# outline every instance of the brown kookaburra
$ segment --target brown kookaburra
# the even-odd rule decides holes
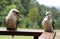
[[[45,31],[50,32],[55,32],[53,31],[52,20],[52,13],[50,12],[46,12],[46,15],[42,22],[42,25]]]
[[[5,18],[5,25],[8,31],[9,30],[17,30],[18,24],[18,18],[21,17],[20,12],[16,9],[11,9],[7,16]],[[14,37],[12,34],[12,39]]]

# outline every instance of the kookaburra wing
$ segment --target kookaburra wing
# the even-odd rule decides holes
[[[47,16],[43,19],[42,24],[43,27],[45,31],[52,32],[53,32],[52,21],[52,17],[49,11],[46,15]]]

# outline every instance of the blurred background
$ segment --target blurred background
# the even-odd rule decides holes
[[[20,28],[26,29],[40,29],[40,32],[42,28],[43,29],[42,25],[41,24],[42,21],[45,16],[45,14],[47,11],[51,11],[53,15],[51,16],[53,16],[54,26],[57,34],[55,38],[56,39],[60,39],[60,0],[0,0],[0,30],[2,27],[3,31],[5,27],[4,22],[5,17],[7,16],[10,10],[14,8],[19,10],[21,14],[22,16],[23,14],[23,18],[20,18],[18,19],[19,23],[18,28],[21,30]],[[14,39],[33,39],[33,35],[32,37],[30,36],[15,36]],[[0,34],[0,38],[3,39],[8,39],[6,38],[11,39],[11,36],[6,36],[2,35],[2,37]],[[37,30],[37,31],[38,31],[39,30]]]
[[[60,29],[60,8],[55,6],[56,5],[53,6],[54,3],[56,3],[52,1],[52,2],[51,1],[49,2],[47,1],[44,2],[44,0],[0,0],[0,27],[5,27],[4,24],[4,19],[6,15],[7,17],[7,15],[12,8],[14,8],[18,9],[21,13],[22,16],[23,14],[23,18],[19,18],[18,22],[19,20],[19,28],[23,28],[32,29],[43,29],[41,23],[44,17],[46,12],[49,11],[51,11],[53,15],[53,19],[55,23],[54,22],[55,29]],[[51,5],[49,5],[50,2],[51,2],[53,4]],[[41,3],[42,1],[43,3]],[[58,3],[59,3],[59,2],[58,1]]]

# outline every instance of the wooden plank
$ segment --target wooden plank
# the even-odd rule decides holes
[[[0,35],[18,35],[29,36],[39,36],[43,33],[42,32],[38,32],[32,31],[22,31],[24,30],[20,31],[21,30],[14,31],[2,30],[0,30]]]
[[[51,32],[43,32],[39,38],[40,39],[54,39],[56,33],[54,32],[55,33]]]
[[[34,36],[34,39],[38,39],[39,36]]]
[[[43,33],[39,31],[41,30],[37,31],[39,30],[28,30],[30,29],[26,30],[22,29],[24,30],[16,30],[18,31],[11,30],[13,31],[8,30],[4,30],[0,29],[0,35],[15,35],[26,36],[34,36],[34,39],[38,39],[38,37]]]

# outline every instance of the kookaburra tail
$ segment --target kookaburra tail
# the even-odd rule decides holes
[[[52,22],[52,13],[50,12],[46,12],[46,15],[42,22],[42,25],[45,31],[50,32],[54,32],[53,29],[52,25],[53,27]]]
[[[11,9],[7,16],[5,18],[5,25],[8,31],[9,30],[17,30],[18,24],[18,19],[20,15],[20,12],[16,9]],[[12,35],[12,39],[14,36],[15,35]]]

